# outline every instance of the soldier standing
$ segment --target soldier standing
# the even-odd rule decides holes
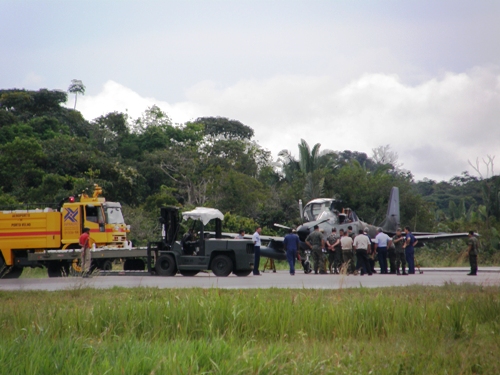
[[[312,253],[314,264],[314,268],[315,274],[318,274],[318,268],[320,274],[326,274],[323,254],[322,250],[325,244],[323,237],[319,230],[319,225],[314,225],[314,231],[307,236],[305,243],[312,249]]]
[[[355,264],[353,250],[353,241],[348,232],[345,232],[343,236],[341,237],[340,242],[341,242],[342,254],[344,262],[344,266],[347,270],[347,274],[356,274],[355,268]]]
[[[397,275],[408,275],[405,270],[406,264],[404,244],[405,238],[402,234],[401,228],[398,228],[394,237],[393,235],[392,241],[395,248],[396,266],[396,271]],[[401,267],[401,273],[400,270],[400,265]]]
[[[341,251],[337,249],[339,242],[340,244],[339,239],[336,232],[336,228],[332,228],[332,233],[328,236],[327,241],[329,268],[330,273],[332,273],[339,274],[338,270],[339,264],[337,261],[338,257],[337,252]]]
[[[90,277],[91,251],[90,253],[90,228],[84,228],[82,234],[79,239],[79,244],[82,248],[81,249],[81,258],[82,278],[86,278]]]
[[[395,274],[397,273],[396,264],[396,253],[394,243],[392,243],[388,248],[389,271],[390,274]]]
[[[467,252],[469,256],[469,260],[471,268],[471,272],[468,275],[472,276],[476,276],[478,267],[477,265],[478,245],[478,241],[476,237],[474,235],[474,231],[470,231],[468,235],[469,238],[468,243],[468,247]]]

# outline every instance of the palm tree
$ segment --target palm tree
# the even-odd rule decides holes
[[[288,150],[282,150],[279,154],[283,161],[283,171],[285,178],[289,179],[293,176],[294,172],[300,171],[305,177],[304,198],[310,200],[319,197],[323,194],[324,175],[333,164],[336,155],[330,150],[326,150],[320,153],[321,143],[315,144],[311,150],[308,144],[305,140],[301,139],[301,143],[298,145],[299,149],[299,160],[297,161]]]
[[[77,97],[78,93],[81,93],[79,94],[84,95],[85,93],[85,87],[82,82],[81,80],[73,79],[68,89],[68,92],[73,93],[75,94],[75,98],[74,109],[76,109]]]

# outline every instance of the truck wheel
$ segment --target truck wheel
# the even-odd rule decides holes
[[[228,256],[224,255],[218,255],[212,260],[211,265],[211,269],[214,274],[215,275],[219,277],[227,277],[231,273],[233,269],[233,265],[232,261]]]
[[[241,277],[245,277],[249,275],[252,271],[251,269],[249,270],[243,270],[233,271],[233,273],[237,276]]]
[[[180,274],[184,276],[191,277],[196,275],[200,272],[197,270],[179,270]]]
[[[111,260],[105,260],[101,262],[98,267],[100,270],[109,271],[111,271],[113,268],[113,264]]]
[[[47,273],[49,278],[57,277],[61,277],[64,276],[64,272],[63,264],[60,262],[50,262],[47,266]]]
[[[168,254],[164,255],[159,256],[157,260],[155,265],[155,269],[156,273],[160,276],[174,276],[177,272],[175,261],[172,255]]]
[[[23,271],[23,268],[21,267],[11,266],[13,267],[8,267],[0,274],[0,278],[5,279],[15,279],[20,277]]]

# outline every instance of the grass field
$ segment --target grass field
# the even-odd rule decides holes
[[[76,289],[59,292],[0,292],[0,374],[287,374],[500,374],[500,288],[450,284],[443,287],[415,287],[382,289],[316,290],[230,290],[117,288],[108,290]]]

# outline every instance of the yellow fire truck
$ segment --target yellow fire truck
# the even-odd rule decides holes
[[[144,269],[144,262],[140,259],[132,259],[145,255],[145,251],[131,252],[131,245],[127,240],[127,234],[131,228],[125,224],[120,203],[108,202],[101,195],[103,190],[96,184],[93,195],[81,194],[79,198],[70,197],[66,199],[56,208],[0,211],[0,278],[16,278],[20,276],[24,267],[47,267],[49,277],[65,276],[73,269],[79,271],[79,238],[84,227],[90,228],[91,244],[93,248],[93,266],[102,269],[110,269],[114,258],[128,258],[128,269]]]

